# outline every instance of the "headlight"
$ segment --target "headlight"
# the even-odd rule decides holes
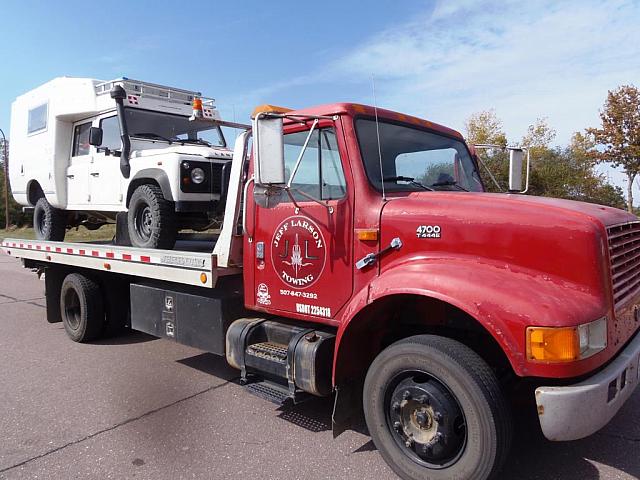
[[[196,184],[201,184],[205,179],[205,173],[203,169],[201,168],[194,168],[191,172],[190,176],[193,183]]]
[[[604,317],[595,321],[574,327],[528,327],[526,333],[527,358],[532,361],[555,363],[581,360],[592,356],[606,348],[607,344],[607,318]]]

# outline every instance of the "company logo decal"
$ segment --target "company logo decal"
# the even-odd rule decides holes
[[[276,228],[271,244],[271,259],[274,268],[281,280],[292,288],[303,289],[314,284],[321,275],[325,265],[326,257],[326,244],[320,229],[316,223],[306,217],[294,216],[286,219]]]
[[[256,297],[257,295],[257,303],[263,305],[270,305],[271,303],[271,297],[269,293],[268,287],[265,283],[261,283],[258,285]]]

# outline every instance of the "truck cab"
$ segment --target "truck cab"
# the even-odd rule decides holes
[[[202,121],[208,119],[221,120],[213,100],[200,97],[200,93],[123,78],[107,82],[80,78],[58,78],[18,98],[13,104],[11,133],[12,155],[10,178],[15,199],[23,206],[34,206],[34,226],[39,238],[46,240],[63,240],[66,227],[82,225],[93,230],[107,223],[118,222],[124,242],[147,248],[172,248],[178,230],[185,228],[202,230],[218,223],[223,207],[232,154],[227,145],[220,125]],[[200,106],[192,120],[194,99]]]

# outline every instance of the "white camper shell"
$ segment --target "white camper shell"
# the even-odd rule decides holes
[[[39,238],[45,240],[62,240],[66,227],[81,225],[94,228],[117,220],[127,231],[122,240],[146,248],[171,248],[178,230],[185,228],[200,230],[220,221],[231,165],[232,151],[227,147],[221,125],[236,126],[222,121],[213,99],[202,98],[200,93],[124,78],[104,82],[96,79],[61,77],[53,80],[17,98],[12,105],[9,174],[13,196],[20,205],[34,207],[34,226]],[[120,212],[129,212],[118,218]]]

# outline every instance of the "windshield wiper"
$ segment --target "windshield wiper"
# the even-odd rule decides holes
[[[417,181],[413,177],[399,176],[392,176],[390,177],[384,177],[384,182],[391,181],[401,181],[406,182],[416,187],[421,188],[428,191],[433,191],[434,189],[427,186]]]
[[[143,137],[160,139],[166,141],[170,144],[172,144],[172,142],[170,139],[158,134],[151,132],[141,132],[137,133],[131,134],[131,136],[138,137]]]
[[[211,143],[203,139],[197,138],[199,139],[175,139],[174,141],[177,143],[182,143],[180,144],[189,143],[202,144],[211,147]]]
[[[444,186],[453,186],[459,189],[459,190],[468,192],[469,190],[459,185],[456,181],[452,180],[445,180],[447,181],[436,182],[430,185],[433,187]]]

